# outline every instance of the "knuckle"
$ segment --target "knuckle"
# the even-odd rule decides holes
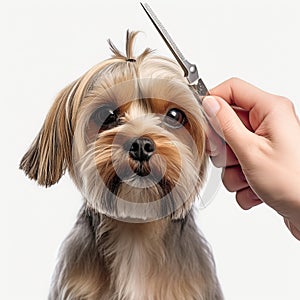
[[[228,82],[231,86],[235,86],[241,83],[242,80],[240,78],[236,77],[231,77],[228,81]]]
[[[228,80],[228,84],[230,88],[231,93],[233,93],[233,91],[238,89],[241,85],[245,85],[243,84],[246,82],[241,79],[237,77],[232,77]]]
[[[286,107],[292,109],[294,109],[294,105],[292,101],[288,98],[283,96],[277,96],[277,102],[280,103]]]
[[[286,98],[288,97],[282,96],[278,96],[279,100],[282,101],[282,102],[287,104],[291,102],[290,99]]]
[[[295,107],[292,101],[289,99],[283,96],[281,96],[275,95],[273,99],[275,100],[273,105],[273,109],[278,113],[295,113]]]
[[[293,111],[294,111],[295,108],[293,103],[290,99],[283,97],[282,100],[285,106],[289,109]]]

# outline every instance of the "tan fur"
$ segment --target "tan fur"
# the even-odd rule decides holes
[[[136,58],[133,53],[133,43],[137,32],[127,32],[126,55],[122,54],[109,40],[113,57],[95,66],[59,94],[48,114],[40,132],[23,158],[20,166],[30,178],[47,187],[57,182],[67,169],[83,196],[84,203],[74,227],[62,246],[48,300],[219,300],[223,299],[217,278],[213,259],[209,247],[194,222],[193,203],[204,181],[207,158],[205,152],[205,119],[201,108],[188,86],[178,65],[171,60],[154,55],[149,48]],[[141,164],[128,155],[127,143],[139,137],[152,138],[156,150],[149,161],[143,163],[145,176],[138,176],[135,171]],[[118,124],[110,127],[100,127],[91,116],[102,105],[110,105],[118,110]],[[173,108],[183,110],[188,121],[183,126],[176,128],[169,127],[165,120],[167,112]]]

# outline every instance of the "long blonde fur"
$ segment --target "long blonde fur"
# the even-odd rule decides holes
[[[20,163],[20,167],[30,178],[47,187],[56,183],[67,169],[84,197],[84,203],[75,226],[62,245],[48,300],[222,300],[223,296],[217,279],[214,261],[209,246],[199,231],[194,221],[193,202],[203,183],[206,169],[205,140],[205,119],[201,108],[188,86],[178,65],[169,59],[154,55],[149,48],[135,58],[133,51],[133,44],[137,33],[127,31],[126,54],[122,54],[109,40],[113,57],[97,65],[67,87],[58,95],[39,133]],[[151,185],[152,179],[128,175],[135,164],[124,151],[124,143],[137,136],[145,136],[155,140],[157,157],[151,160],[151,168],[162,177],[161,181]],[[119,108],[121,115],[118,126],[104,130],[95,129],[90,117],[96,109],[109,101]],[[166,111],[173,107],[184,109],[188,122],[182,128],[174,130],[161,125]],[[141,221],[138,216],[141,211],[128,209],[133,204],[152,206],[161,198],[166,198],[165,205],[154,206],[158,213],[154,218]],[[115,204],[117,198],[126,200],[123,208]],[[116,181],[118,169],[124,175],[123,180]]]

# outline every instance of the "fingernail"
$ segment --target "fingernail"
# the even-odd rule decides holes
[[[207,116],[211,118],[211,117],[215,117],[218,112],[220,108],[220,106],[218,102],[215,98],[211,96],[208,96],[204,98],[202,104],[204,110]]]

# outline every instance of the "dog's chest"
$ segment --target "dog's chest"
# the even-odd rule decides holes
[[[161,281],[161,273],[164,272],[165,266],[164,260],[165,258],[165,251],[163,241],[160,236],[149,232],[143,228],[140,230],[131,230],[131,228],[122,229],[122,234],[115,245],[116,248],[113,250],[115,258],[113,263],[115,288],[118,294],[120,299],[132,300],[149,299],[155,299],[154,293],[157,293],[157,287]]]
[[[113,257],[110,267],[112,271],[110,279],[112,286],[112,297],[109,299],[118,300],[155,300],[162,299],[166,300],[183,299],[187,300],[204,299],[212,299],[203,297],[205,292],[203,288],[204,284],[200,266],[198,261],[194,262],[197,266],[188,265],[184,256],[178,252],[181,247],[170,247],[169,242],[164,233],[170,229],[162,223],[154,224],[140,224],[122,225],[122,229],[110,236],[111,240],[107,240],[111,246],[110,251]],[[171,244],[176,246],[176,243]]]
[[[148,294],[147,287],[147,281],[149,281],[150,269],[149,263],[150,263],[148,255],[143,247],[143,244],[137,243],[132,244],[129,249],[126,249],[123,253],[122,259],[120,263],[119,282],[121,289],[128,299],[146,299],[146,295]]]

